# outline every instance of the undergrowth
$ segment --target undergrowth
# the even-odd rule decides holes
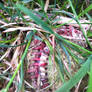
[[[4,0],[6,1],[2,0],[0,2],[0,88],[1,92],[91,92],[92,88],[92,70],[91,66],[92,58],[92,20],[91,16],[92,6],[92,1],[90,0]],[[41,76],[42,78],[41,72],[45,75],[43,79],[46,81],[46,77],[48,81],[43,83],[41,81]],[[42,65],[38,62],[42,62],[40,61],[45,61],[41,64],[45,64],[46,65]],[[41,69],[40,71],[40,67],[43,68],[44,72],[43,73]],[[36,57],[37,60],[33,60],[33,57]],[[36,80],[36,84],[32,82],[32,81]],[[42,54],[38,57],[39,53],[41,53]],[[35,64],[37,65],[32,65]],[[33,75],[30,74],[32,73]]]

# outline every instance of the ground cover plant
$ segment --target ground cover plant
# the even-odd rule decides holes
[[[1,0],[0,3],[0,92],[91,92],[92,90],[92,35],[92,17],[91,19],[92,12],[91,14],[92,8],[92,1],[90,0]]]

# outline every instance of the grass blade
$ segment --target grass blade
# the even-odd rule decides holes
[[[89,5],[89,6],[78,15],[78,17],[80,17],[87,13],[88,13],[88,10],[89,12],[92,8],[92,4]]]
[[[19,9],[23,12],[29,16],[31,17],[29,18],[31,18],[40,26],[47,31],[51,33],[54,33],[52,29],[48,26],[49,25],[42,21],[42,20],[32,13],[33,12],[22,5],[18,4],[15,5],[19,8],[17,9]]]
[[[17,9],[19,9],[23,12],[29,16],[31,17],[29,18],[31,18],[39,25],[45,30],[52,34],[53,34],[57,37],[56,38],[61,40],[65,43],[67,43],[71,44],[76,47],[76,48],[81,49],[89,54],[92,54],[92,52],[87,50],[87,49],[84,48],[74,43],[64,39],[63,37],[53,31],[48,25],[49,24],[47,24],[38,17],[32,13],[33,12],[22,5],[18,4],[15,5],[19,8]]]
[[[69,90],[78,83],[80,79],[84,77],[89,70],[90,64],[92,61],[92,56],[91,54],[87,60],[79,70],[73,77],[60,88],[55,92],[67,92]]]
[[[71,68],[71,62],[69,54],[67,50],[64,46],[63,43],[59,42],[60,47],[62,48],[66,55],[70,66]]]
[[[31,42],[31,41],[33,34],[32,32],[30,39],[27,44],[26,48],[23,55],[22,56],[22,57],[19,64],[18,65],[18,66],[15,71],[11,79],[7,85],[5,91],[3,92],[7,92],[15,77],[18,71],[19,70],[22,63],[23,62],[26,55]]]
[[[84,30],[81,25],[81,23],[80,23],[76,12],[72,4],[71,0],[68,0],[71,6],[72,10],[75,15],[76,19],[76,21],[79,25],[84,36],[86,40],[86,41],[90,48],[91,48],[91,46],[86,34],[85,34]]]
[[[92,62],[91,64],[89,76],[89,81],[88,88],[87,92],[92,92]]]

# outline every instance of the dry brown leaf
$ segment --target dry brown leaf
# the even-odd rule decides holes
[[[20,46],[16,47],[16,48],[11,61],[12,68],[15,69],[17,67],[18,63],[18,62],[20,59],[23,52],[24,48],[23,46]],[[23,33],[21,31],[20,33],[17,39],[18,39],[17,43],[20,44],[23,42]]]

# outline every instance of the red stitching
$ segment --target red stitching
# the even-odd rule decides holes
[[[31,64],[30,65],[28,71],[29,75],[30,73],[30,78],[33,79],[37,79],[35,81],[36,83],[38,78],[40,75],[40,81],[42,82],[42,86],[40,83],[40,88],[44,88],[48,86],[49,85],[48,80],[48,78],[46,78],[42,75],[43,73],[46,77],[46,72],[43,72],[47,69],[45,69],[48,64],[49,63],[45,62],[47,59],[48,54],[49,56],[49,49],[47,48],[45,43],[43,42],[41,42],[40,45],[32,49],[34,50],[38,50],[38,52],[34,52],[35,57],[32,59],[31,60],[35,62]],[[34,44],[38,44],[40,41],[38,40],[34,40]],[[42,70],[40,69],[45,68]],[[43,68],[40,68],[41,67]]]

